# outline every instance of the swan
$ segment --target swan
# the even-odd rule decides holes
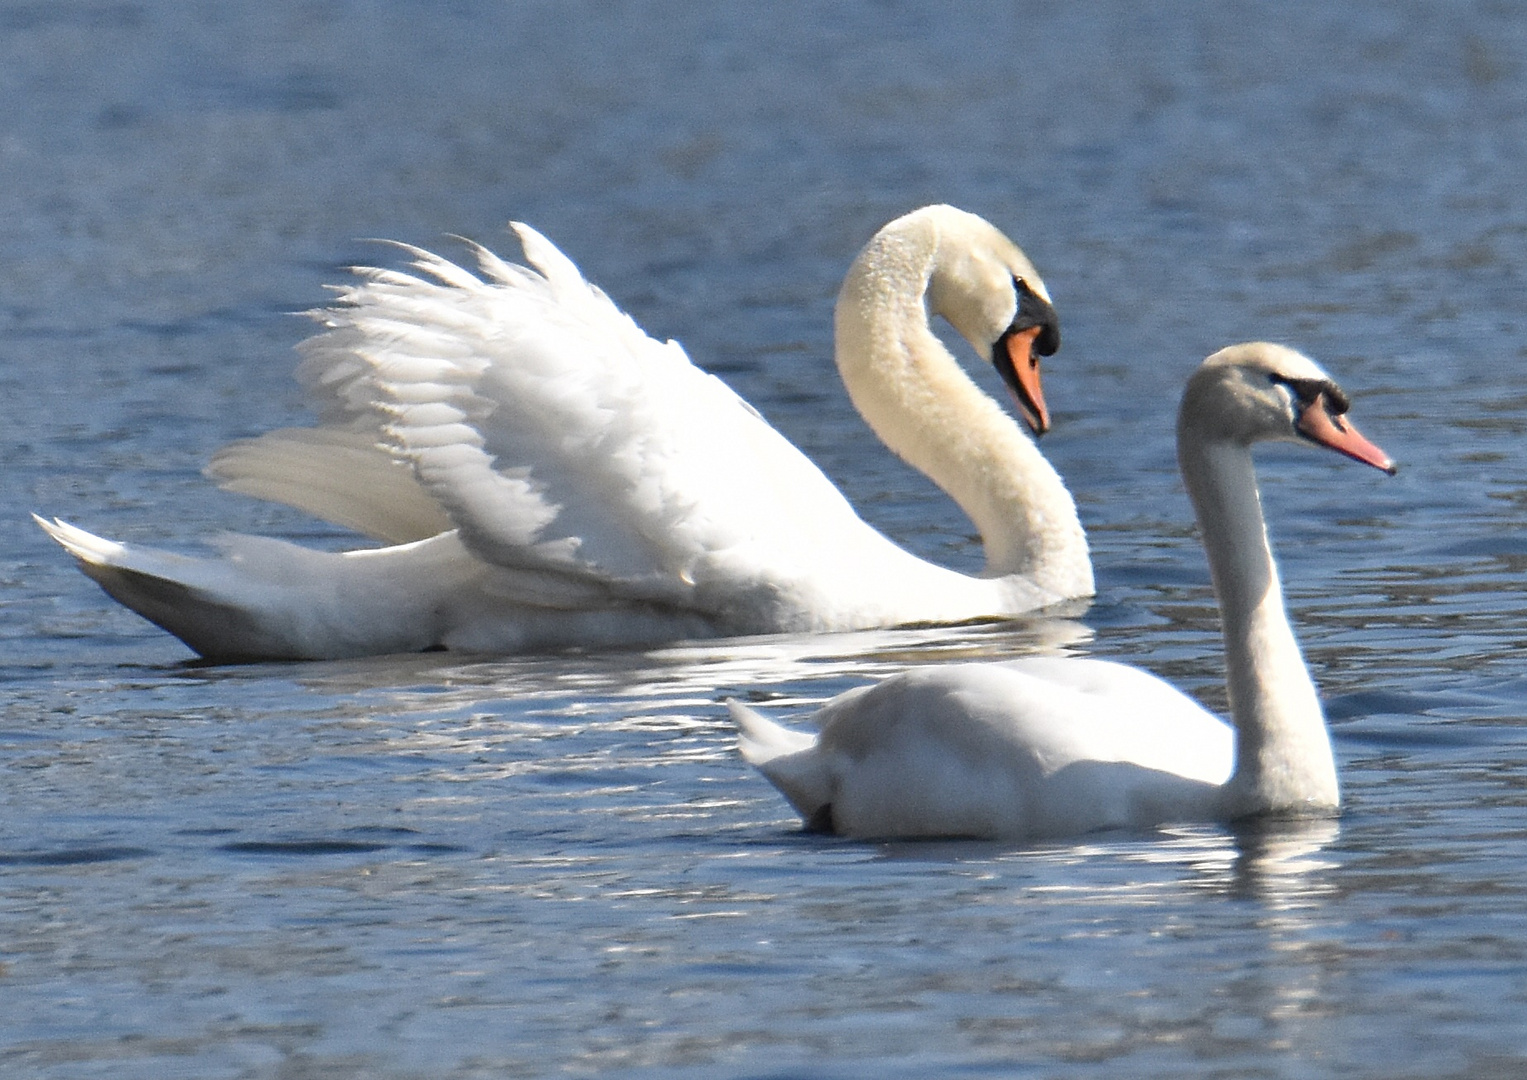
[[[1250,449],[1261,440],[1300,440],[1325,446],[1392,474],[1394,463],[1345,420],[1349,400],[1319,365],[1288,347],[1251,342],[1215,352],[1190,378],[1182,400],[1177,427],[1178,462],[1197,518],[1220,608],[1233,728],[1161,679],[1139,669],[1098,659],[1044,657],[913,669],[831,699],[813,718],[816,734],[789,730],[732,701],[741,754],[782,792],[811,828],[862,838],[953,836],[1028,840],[1058,838],[1109,828],[1142,829],[1169,822],[1224,821],[1261,813],[1333,811],[1340,803],[1337,774],[1322,710],[1287,617],[1262,513]]]
[[[823,473],[722,382],[693,366],[678,343],[650,339],[539,232],[514,222],[528,265],[512,264],[473,244],[476,273],[415,247],[409,270],[357,269],[362,280],[314,315],[323,330],[300,345],[299,379],[321,409],[319,427],[278,430],[222,448],[207,470],[225,489],[291,505],[385,544],[336,554],[253,536],[224,536],[222,558],[194,558],[101,538],[61,520],[34,519],[112,596],[212,660],[315,659],[445,648],[494,653],[569,645],[613,645],[774,632],[836,631],[1014,615],[1094,592],[1086,540],[1067,487],[1017,423],[967,377],[930,328],[929,311],[940,315],[999,370],[1036,435],[1049,427],[1038,362],[1058,347],[1058,323],[1045,286],[1029,259],[988,221],[950,206],[927,206],[885,225],[853,261],[835,306],[836,360],[860,414],[894,452],[935,480],[969,515],[985,542],[986,569],[975,577],[917,559],[864,522]]]

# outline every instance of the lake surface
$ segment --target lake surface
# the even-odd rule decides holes
[[[0,3],[0,1033],[0,1076],[75,1077],[1519,1077],[1527,1070],[1527,391],[1527,13],[1516,3],[933,4],[193,3]],[[291,375],[303,319],[350,263],[391,258],[366,236],[445,246],[454,232],[513,251],[502,225],[523,218],[551,236],[655,336],[678,338],[813,456],[873,522],[922,555],[973,570],[979,547],[953,505],[883,451],[854,415],[830,365],[831,301],[849,259],[883,221],[930,200],[979,211],[1019,240],[1046,276],[1063,324],[1046,385],[1057,427],[1044,445],[1076,494],[1095,549],[1097,601],[1015,624],[503,658],[433,655],[298,665],[196,666],[179,643],[110,603],[25,517],[35,509],[107,535],[188,549],[225,527],[333,547],[344,538],[294,513],[217,492],[198,470],[224,441],[310,420]],[[1222,707],[1216,614],[1172,456],[1172,423],[1182,380],[1207,352],[1252,337],[1287,341],[1325,362],[1354,398],[1354,419],[1403,464],[1396,479],[1293,447],[1262,455],[1263,491],[1295,621],[1326,702],[1347,799],[1340,821],[1098,837],[1067,845],[863,844],[803,834],[781,798],[737,759],[721,700],[750,694],[781,716],[911,664],[1062,649],[1142,663]]]

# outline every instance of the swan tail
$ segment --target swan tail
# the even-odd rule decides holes
[[[34,521],[76,560],[81,570],[115,600],[179,638],[200,655],[238,658],[238,654],[264,651],[235,644],[251,636],[249,620],[239,605],[231,603],[206,581],[206,560],[198,560],[139,546],[123,544],[100,537],[58,519],[48,521],[34,514]]]
[[[341,554],[313,551],[275,540],[229,535],[223,558],[197,558],[102,538],[56,518],[51,521],[32,515],[42,529],[76,559],[80,569],[115,600],[180,639],[203,658],[224,661],[315,659],[424,649],[431,645],[429,621],[417,609],[428,597],[403,598],[384,580],[391,567],[378,558],[369,566]]]
[[[818,746],[818,738],[814,735],[792,730],[776,723],[736,701],[729,701],[727,705],[733,722],[739,731],[738,748],[743,759],[756,768],[781,792],[811,828],[830,830],[833,783],[826,761]]]

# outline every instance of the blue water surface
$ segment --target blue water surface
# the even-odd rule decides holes
[[[488,1077],[1517,1077],[1527,1071],[1527,453],[1527,333],[1527,13],[1516,3],[1433,0],[1255,3],[797,3],[5,0],[0,6],[0,842],[0,1075],[43,1078]],[[848,260],[880,223],[931,200],[979,211],[1019,240],[1043,272],[1063,321],[1063,350],[1046,366],[1056,428],[1044,444],[1081,504],[1100,580],[1095,604],[1011,624],[514,657],[427,655],[299,665],[196,666],[184,646],[106,600],[27,519],[36,510],[107,535],[187,549],[226,527],[334,547],[343,536],[294,512],[218,492],[199,470],[224,441],[312,419],[291,376],[303,319],[350,263],[394,260],[370,236],[440,247],[460,233],[513,252],[504,222],[525,219],[550,236],[655,336],[676,338],[814,457],[874,523],[922,555],[975,570],[980,547],[955,507],[881,448],[853,413],[830,364],[831,303]],[[782,715],[908,665],[1063,648],[1145,664],[1223,708],[1216,612],[1173,461],[1172,422],[1183,378],[1207,352],[1252,337],[1287,341],[1325,362],[1353,396],[1356,422],[1403,464],[1396,479],[1292,447],[1262,456],[1263,489],[1292,611],[1332,723],[1347,805],[1340,821],[1187,828],[1037,847],[969,843],[861,844],[804,834],[776,792],[737,760],[721,700],[745,694]]]

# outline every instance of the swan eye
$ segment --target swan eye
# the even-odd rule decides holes
[[[1340,416],[1346,413],[1350,406],[1350,401],[1342,390],[1330,379],[1308,379],[1292,378],[1273,374],[1269,378],[1274,384],[1286,387],[1303,408],[1316,404],[1321,398],[1325,398],[1327,411],[1333,416]]]
[[[1034,342],[1032,352],[1039,356],[1051,356],[1059,349],[1060,335],[1057,316],[1052,305],[1037,294],[1020,278],[1013,276],[1013,284],[1018,301],[1016,312],[1009,331],[1040,327],[1040,332]]]

